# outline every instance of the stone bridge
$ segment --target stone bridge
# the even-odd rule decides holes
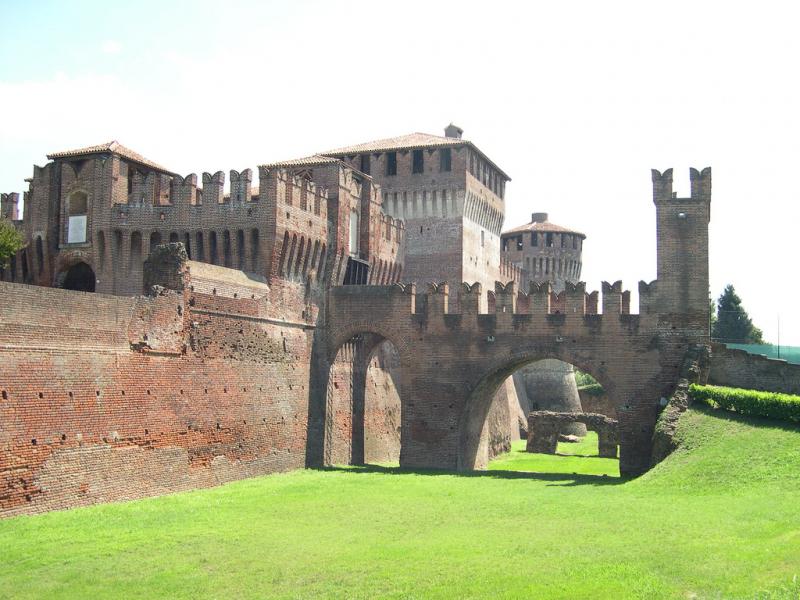
[[[513,282],[485,292],[479,284],[462,284],[453,298],[447,284],[430,284],[420,291],[415,284],[387,286],[347,286],[330,288],[324,327],[319,329],[312,369],[307,461],[311,465],[325,464],[330,426],[326,408],[326,392],[330,366],[341,346],[355,337],[363,342],[365,360],[384,339],[395,345],[400,361],[399,391],[401,398],[401,467],[468,470],[484,468],[487,461],[485,422],[494,394],[505,379],[522,366],[543,359],[559,359],[595,376],[616,404],[619,424],[620,470],[623,475],[638,475],[650,467],[653,430],[661,405],[676,387],[680,367],[690,344],[708,342],[708,233],[711,181],[710,169],[691,171],[691,197],[681,199],[672,194],[672,172],[653,171],[654,201],[657,211],[657,281],[639,284],[639,314],[630,314],[630,296],[619,283],[603,283],[601,304],[597,292],[587,294],[584,284],[568,285],[563,294],[554,295],[547,284],[520,291]],[[354,405],[359,391],[354,388]]]
[[[603,314],[587,313],[587,295],[582,284],[568,287],[563,294],[565,312],[552,313],[549,285],[521,295],[513,282],[488,294],[496,308],[492,314],[480,309],[484,296],[479,284],[460,287],[460,312],[450,312],[448,284],[432,285],[426,292],[418,293],[415,285],[337,287],[329,291],[325,356],[318,364],[331,364],[341,346],[356,336],[366,341],[365,357],[385,339],[395,346],[401,362],[399,389],[402,404],[401,465],[405,467],[465,470],[484,468],[487,454],[484,427],[492,399],[500,384],[518,368],[541,359],[552,358],[567,362],[595,377],[616,401],[619,419],[621,473],[638,474],[649,468],[652,433],[661,398],[669,395],[687,347],[685,343],[660,334],[658,315],[647,310],[649,296],[655,286],[640,285],[643,314],[624,314],[621,284],[603,284]],[[325,368],[318,371],[320,391],[327,387]]]

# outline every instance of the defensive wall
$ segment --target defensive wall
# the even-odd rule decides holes
[[[710,370],[708,380],[708,384],[794,394],[800,394],[800,365],[792,364],[784,360],[774,359],[748,353],[743,350],[727,348],[724,344],[713,344],[711,349]]]
[[[311,346],[317,325],[293,317],[293,310],[268,293],[270,287],[240,271],[175,258],[174,246],[164,246],[159,259],[149,261],[145,269],[147,284],[156,284],[151,295],[128,298],[0,282],[5,309],[0,315],[0,515],[7,516],[166,493],[215,485],[226,481],[305,466]],[[333,362],[328,396],[331,462],[352,463],[353,431],[361,431],[362,459],[373,461],[396,460],[399,449],[397,397],[389,370],[395,366],[371,357],[365,372],[365,396],[359,424],[354,426],[352,400],[353,350],[345,348]],[[292,282],[292,297],[303,297],[302,284]]]

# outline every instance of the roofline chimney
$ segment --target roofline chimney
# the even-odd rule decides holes
[[[451,122],[445,129],[445,137],[452,138],[461,139],[463,134],[463,129],[455,125]]]

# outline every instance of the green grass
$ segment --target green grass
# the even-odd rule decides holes
[[[563,473],[579,475],[593,475],[619,477],[619,465],[618,460],[598,457],[598,441],[596,432],[590,432],[578,443],[559,443],[556,455],[529,453],[525,451],[526,442],[522,440],[513,442],[511,452],[497,458],[489,465],[489,470],[507,470],[537,473]]]
[[[383,467],[308,470],[251,479],[208,490],[0,521],[0,598],[259,598],[263,597],[394,598],[777,598],[798,600],[800,588],[791,578],[800,572],[800,432],[797,427],[693,409],[683,416],[678,429],[683,447],[643,477],[630,481],[591,474],[544,473],[546,461],[592,461],[584,458],[511,456],[500,459],[489,472],[467,476],[435,472],[409,472]],[[503,464],[535,468],[536,474],[494,469]]]

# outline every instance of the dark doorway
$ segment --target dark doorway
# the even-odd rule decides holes
[[[63,288],[76,291],[95,292],[96,277],[94,272],[90,266],[84,262],[78,262],[69,269],[66,274],[64,279]]]

